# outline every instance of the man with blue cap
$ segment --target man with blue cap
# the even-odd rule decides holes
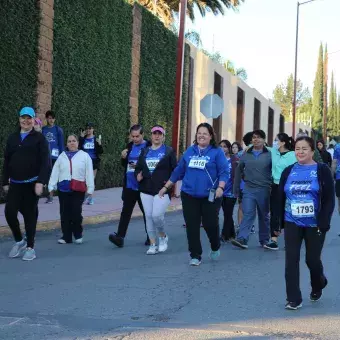
[[[3,189],[7,195],[7,200],[5,208],[5,216],[14,238],[16,242],[9,253],[9,258],[15,258],[23,255],[22,259],[26,261],[34,260],[36,256],[34,248],[34,244],[38,214],[38,203],[39,197],[43,192],[43,186],[47,184],[50,170],[50,156],[48,143],[43,135],[34,129],[35,110],[31,107],[25,107],[20,110],[19,117],[20,128],[8,138],[5,150],[2,178]],[[27,240],[26,242],[21,233],[19,221],[17,217],[19,210],[23,216]]]

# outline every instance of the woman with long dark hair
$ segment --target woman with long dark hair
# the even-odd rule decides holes
[[[323,290],[328,282],[324,272],[321,256],[326,234],[329,230],[335,203],[335,199],[333,178],[329,167],[322,163],[316,163],[313,159],[315,148],[313,139],[305,136],[296,139],[295,150],[297,162],[284,170],[280,179],[278,200],[280,204],[280,214],[279,225],[285,229],[284,235],[285,241],[285,273],[287,298],[286,309],[295,310],[302,307],[302,297],[299,283],[300,279],[300,251],[303,239],[305,241],[306,255],[306,263],[310,271],[311,287],[310,300],[315,302],[321,298]]]
[[[219,221],[218,217],[223,194],[228,177],[228,167],[226,158],[222,150],[216,145],[215,134],[211,125],[207,123],[202,123],[197,127],[194,145],[187,149],[178,165],[171,176],[169,180],[160,191],[159,194],[162,198],[168,191],[178,180],[182,180],[181,195],[188,242],[191,259],[190,265],[197,266],[201,264],[202,248],[200,238],[200,226],[202,221],[210,241],[211,247],[210,258],[216,260],[220,254],[220,249]]]
[[[321,139],[317,141],[317,149],[318,149],[323,162],[324,163],[328,165],[331,169],[332,161],[332,157],[330,153],[326,150],[325,143],[322,139]]]
[[[296,162],[296,158],[294,150],[294,140],[285,133],[279,133],[276,137],[273,144],[273,148],[271,149],[272,161],[272,178],[273,180],[271,188],[270,207],[270,219],[271,241],[263,247],[270,250],[278,250],[278,238],[279,234],[277,230],[278,226],[279,214],[279,205],[277,200],[279,183],[283,170],[290,165],[294,164]]]
[[[242,150],[243,152],[243,149],[240,143],[238,142],[234,142],[233,144],[232,142],[230,154],[233,155],[238,155]]]

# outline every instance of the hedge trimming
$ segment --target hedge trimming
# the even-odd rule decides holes
[[[139,102],[139,119],[148,132],[154,124],[161,124],[166,128],[167,132],[166,140],[167,144],[171,145],[172,135],[172,124],[175,92],[177,45],[177,38],[174,33],[164,27],[157,17],[142,7],[142,28],[141,51],[140,79]],[[190,51],[187,44],[185,56],[186,63],[184,73],[182,105],[181,134],[181,148],[183,148],[185,139],[187,101],[188,95],[189,63],[188,63]]]
[[[126,143],[126,136],[130,121],[129,110],[129,104],[131,68],[132,26],[132,6],[120,0],[71,0],[55,0],[55,22],[53,80],[53,100],[52,107],[57,116],[57,122],[64,130],[66,135],[70,133],[79,133],[79,128],[83,127],[88,121],[96,123],[96,135],[102,134],[104,151],[101,168],[96,183],[97,188],[120,186],[122,179],[122,169],[120,165],[120,154]]]
[[[3,157],[3,152],[8,135],[14,131],[18,123],[18,111],[23,106],[35,106],[38,59],[39,16],[39,10],[36,5],[36,0],[1,0],[0,14],[0,101],[1,123],[0,146],[0,157]],[[2,160],[0,160],[0,177],[2,170]],[[2,187],[0,184],[0,196]]]

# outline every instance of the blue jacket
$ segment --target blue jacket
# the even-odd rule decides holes
[[[53,132],[49,131],[52,129],[47,126],[42,127],[42,132],[49,144],[51,154],[53,148],[57,148],[59,153],[58,155],[59,155],[65,150],[64,143],[64,136],[62,128],[56,125],[54,125],[54,130]],[[57,156],[52,155],[52,159],[56,159],[59,157]],[[56,140],[54,140],[52,135],[56,136]]]
[[[219,181],[227,182],[228,178],[228,167],[227,160],[221,148],[209,146],[205,149],[200,151],[197,145],[193,145],[187,149],[182,158],[173,172],[170,178],[171,182],[175,183],[179,180],[182,180],[182,186],[181,190],[187,194],[199,198],[204,198],[209,196],[209,190],[213,188],[217,189]],[[205,168],[201,169],[197,168],[189,167],[190,161],[194,159],[201,160],[205,160],[206,162]]]

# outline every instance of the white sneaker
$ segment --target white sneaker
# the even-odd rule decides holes
[[[30,261],[35,259],[36,258],[36,254],[34,249],[30,248],[26,248],[26,250],[22,258],[22,260],[26,261]]]
[[[164,237],[159,237],[159,244],[158,251],[161,252],[165,252],[168,248],[168,240],[169,240],[167,235]]]
[[[158,253],[158,249],[156,245],[157,244],[151,244],[149,248],[146,253],[148,255],[154,255]]]
[[[26,244],[25,240],[22,240],[22,241],[15,243],[8,255],[11,258],[15,258],[21,256],[23,252],[26,248],[27,244]]]
[[[62,238],[58,240],[58,244],[66,244],[66,241]]]
[[[76,239],[75,242],[77,244],[82,244],[83,242],[83,238],[78,238],[80,239]]]

